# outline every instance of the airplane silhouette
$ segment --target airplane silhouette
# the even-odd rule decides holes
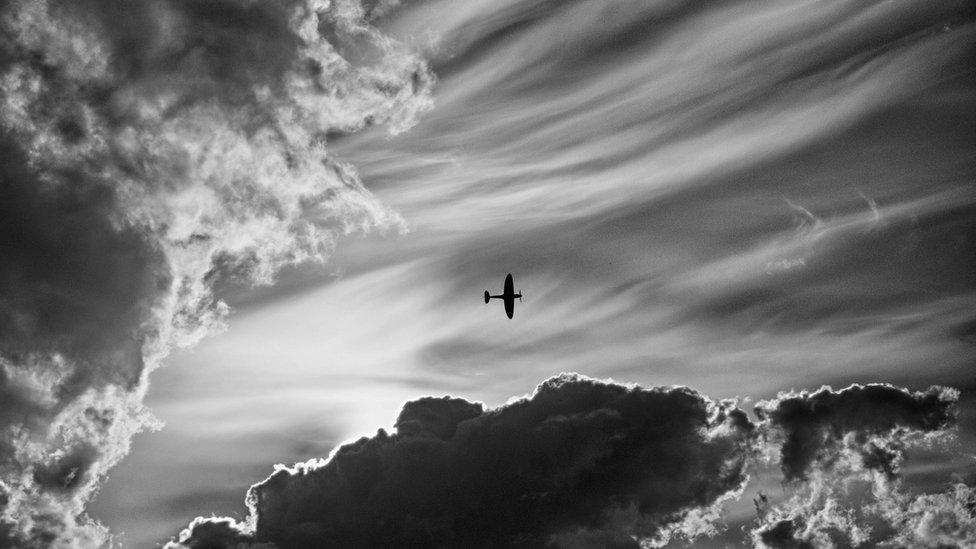
[[[505,279],[503,295],[490,295],[489,291],[485,289],[484,296],[485,304],[489,303],[490,299],[502,299],[504,302],[505,312],[509,319],[513,319],[514,309],[514,299],[518,298],[521,303],[522,295],[520,291],[517,294],[514,289],[513,278],[510,272]]]

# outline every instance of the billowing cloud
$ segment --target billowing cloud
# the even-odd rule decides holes
[[[831,466],[847,452],[859,456],[861,466],[891,475],[895,473],[903,454],[903,445],[916,435],[927,433],[943,433],[953,422],[952,408],[959,396],[958,390],[934,386],[923,392],[915,392],[883,384],[855,385],[837,392],[826,386],[815,392],[783,393],[775,400],[759,402],[755,411],[764,425],[764,429],[773,441],[781,443],[780,463],[786,481],[804,479],[815,466],[819,470]]]
[[[771,507],[759,506],[759,523],[750,534],[755,547],[772,549],[830,547],[970,547],[976,544],[976,488],[957,482],[940,493],[914,494],[905,489],[900,481],[893,482],[880,474],[869,480],[855,474],[831,472],[802,483],[786,501]]]
[[[915,498],[909,496],[898,490],[891,490],[877,505],[877,512],[890,523],[896,532],[889,545],[903,547],[976,547],[976,488],[962,483],[955,483],[942,493],[928,494]]]
[[[227,309],[214,290],[227,283],[267,283],[282,265],[326,258],[340,234],[374,227],[398,228],[402,221],[371,198],[351,168],[326,155],[328,133],[383,123],[395,132],[406,129],[429,104],[430,74],[423,62],[370,26],[368,19],[389,2],[364,7],[354,2],[131,1],[95,0],[68,3],[13,0],[0,7],[0,157],[0,464],[0,544],[22,547],[96,546],[109,535],[82,515],[84,506],[108,469],[126,453],[131,434],[154,424],[141,403],[147,375],[174,346],[189,345],[220,326]]]
[[[470,546],[647,547],[662,545],[677,536],[691,539],[723,530],[722,505],[741,496],[750,464],[766,455],[781,460],[789,498],[774,502],[763,493],[756,501],[759,522],[747,536],[755,547],[794,548],[887,544],[893,546],[953,546],[971,542],[976,531],[973,488],[958,484],[944,494],[913,494],[901,484],[898,467],[907,446],[949,437],[958,392],[937,386],[921,393],[886,385],[855,385],[839,391],[791,392],[758,404],[759,423],[753,423],[734,401],[714,402],[691,389],[680,387],[642,389],[564,373],[542,383],[532,395],[491,410],[459,398],[424,398],[405,404],[390,435],[384,431],[338,448],[328,460],[314,460],[291,467],[277,466],[272,476],[250,488],[246,500],[250,515],[241,523],[229,518],[197,518],[167,548],[258,547]],[[802,459],[788,444],[812,444],[815,439],[819,450]]]
[[[762,421],[761,429],[779,452],[779,461],[791,496],[777,505],[771,505],[764,495],[757,505],[760,523],[751,534],[756,547],[781,548],[882,546],[899,547],[929,547],[966,546],[976,540],[976,511],[973,488],[958,483],[942,494],[912,494],[905,489],[900,478],[900,466],[909,447],[947,438],[954,423],[954,406],[959,396],[956,390],[937,386],[916,392],[881,384],[851,386],[837,392],[826,386],[815,392],[783,393],[775,400],[760,402],[756,409]]]
[[[672,535],[693,536],[708,530],[712,507],[739,492],[746,479],[745,468],[756,438],[755,426],[733,402],[716,403],[684,387],[641,389],[565,374],[543,382],[532,395],[492,410],[458,398],[425,398],[405,404],[392,435],[383,431],[338,448],[330,458],[281,469],[250,489],[247,500],[252,515],[242,525],[227,519],[197,519],[170,547],[232,547],[244,541],[281,547],[440,546],[632,546],[663,543]]]

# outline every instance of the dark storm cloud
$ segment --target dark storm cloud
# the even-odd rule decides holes
[[[894,475],[903,454],[903,444],[912,434],[944,432],[954,422],[953,407],[959,396],[958,390],[934,386],[925,391],[913,391],[882,384],[853,385],[837,392],[826,386],[815,392],[785,393],[773,400],[760,402],[755,409],[765,430],[775,442],[781,442],[780,464],[786,481],[805,479],[811,470],[829,468],[846,449],[855,452],[860,458],[862,467]]]
[[[704,530],[709,508],[736,493],[746,479],[744,469],[755,440],[755,427],[732,403],[716,404],[688,388],[640,389],[565,374],[542,383],[533,395],[493,410],[456,398],[425,398],[406,404],[397,420],[395,435],[382,431],[339,448],[327,462],[313,462],[279,470],[249,490],[248,503],[252,513],[248,523],[197,519],[173,547],[230,547],[246,538],[251,543],[272,543],[279,547],[440,546],[511,546],[576,545],[637,546],[637,540],[664,541],[678,532],[690,535]]]
[[[0,433],[0,547],[96,547],[108,539],[105,529],[83,517],[84,506],[109,468],[125,454],[132,434],[154,423],[141,404],[147,375],[174,346],[189,345],[219,326],[228,309],[214,292],[230,278],[243,283],[266,282],[284,265],[327,257],[338,234],[377,226],[397,227],[401,221],[371,198],[352,169],[325,155],[327,132],[386,122],[394,133],[408,127],[429,104],[430,75],[421,61],[367,24],[365,17],[391,6],[302,2],[84,0],[80,2],[11,1],[0,4],[0,159]]]

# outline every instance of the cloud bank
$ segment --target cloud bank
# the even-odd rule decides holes
[[[197,519],[172,547],[230,547],[237,543],[270,544],[282,548],[391,546],[536,547],[548,545],[637,547],[639,540],[657,546],[676,534],[690,537],[708,530],[709,509],[739,491],[746,479],[745,467],[756,440],[755,426],[733,402],[715,403],[692,390],[682,387],[645,389],[602,382],[567,373],[543,382],[532,395],[493,410],[456,398],[425,398],[405,404],[392,435],[383,431],[339,448],[330,459],[280,469],[248,492],[249,520],[241,525],[227,519]]]
[[[239,547],[276,547],[280,548],[401,546],[528,547],[655,547],[678,536],[691,539],[721,531],[721,504],[741,496],[749,466],[766,453],[776,457],[795,495],[776,506],[764,495],[756,503],[760,516],[750,538],[757,547],[813,547],[881,542],[914,546],[960,543],[974,536],[973,489],[960,484],[943,494],[911,495],[898,485],[898,466],[908,445],[949,434],[958,392],[937,386],[921,393],[884,385],[857,385],[838,391],[825,387],[815,392],[786,393],[756,406],[760,420],[756,424],[732,401],[715,402],[685,387],[645,389],[595,380],[574,374],[563,374],[543,382],[532,395],[491,410],[459,398],[424,398],[405,404],[390,435],[384,431],[338,448],[328,460],[315,460],[292,467],[278,466],[271,476],[250,488],[246,500],[250,515],[241,523],[228,518],[197,518],[166,548]],[[867,510],[887,528],[872,530],[850,506],[850,495],[831,485],[863,471],[877,479]],[[798,452],[817,443],[819,451]]]
[[[430,103],[431,76],[423,62],[370,25],[369,18],[386,4],[363,6],[353,2],[135,1],[96,0],[69,3],[14,0],[0,5],[0,157],[0,465],[0,547],[92,547],[108,541],[108,532],[83,516],[83,508],[110,467],[126,454],[131,435],[154,424],[142,403],[147,375],[174,346],[188,346],[219,327],[227,309],[215,292],[228,283],[267,283],[282,265],[326,258],[339,234],[374,228],[399,228],[401,220],[370,197],[351,168],[326,155],[330,131],[350,132],[371,124],[387,124],[393,133],[406,129]]]

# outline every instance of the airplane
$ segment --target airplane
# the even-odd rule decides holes
[[[522,295],[520,291],[517,294],[514,289],[513,278],[512,274],[510,272],[506,278],[504,284],[504,290],[502,295],[490,295],[489,291],[485,289],[484,296],[484,300],[486,304],[489,303],[490,299],[502,299],[504,303],[505,311],[509,319],[513,319],[514,309],[514,299],[518,298],[521,303]]]

